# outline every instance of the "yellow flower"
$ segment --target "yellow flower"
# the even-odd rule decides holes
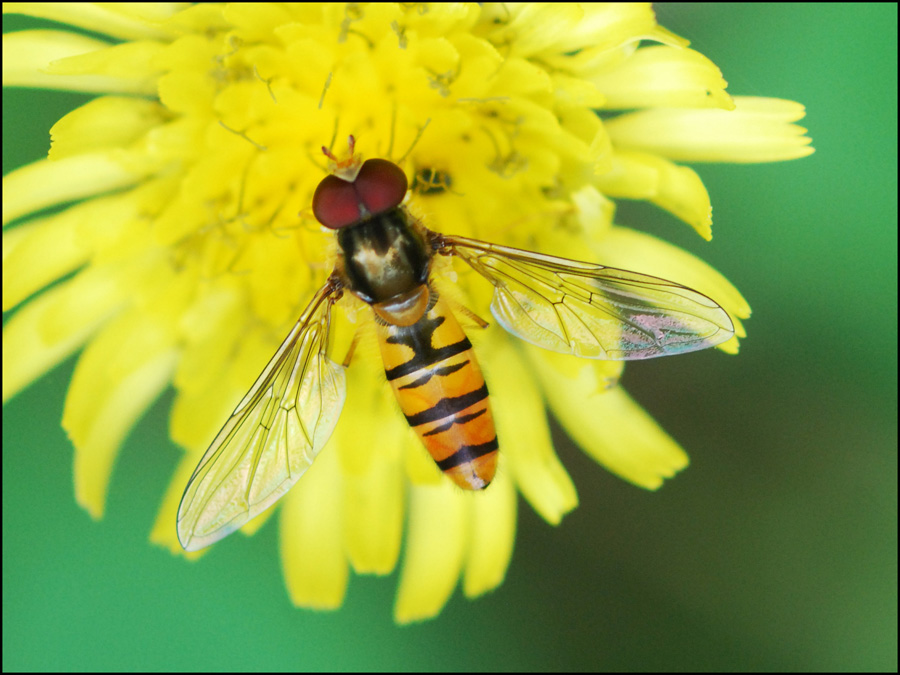
[[[166,495],[151,539],[179,552],[174,525],[178,501],[198,459],[332,268],[335,236],[317,226],[309,209],[313,192],[326,172],[321,146],[339,147],[352,132],[364,157],[389,157],[415,179],[408,207],[435,230],[651,274],[700,290],[729,311],[736,335],[719,349],[735,354],[750,307],[728,281],[691,255],[645,234],[613,224],[615,198],[640,199],[656,204],[711,239],[711,203],[698,174],[676,161],[760,162],[799,158],[812,152],[804,129],[791,124],[803,116],[803,106],[784,100],[731,98],[716,66],[656,23],[649,5],[283,5],[279,4],[115,5],[6,3],[3,11],[37,15],[109,36],[108,41],[63,30],[25,31],[4,36],[4,85],[77,90],[100,95],[53,126],[50,156],[4,177],[4,223],[25,220],[4,233],[3,307],[19,309],[4,329],[3,400],[81,348],[62,421],[75,447],[76,500],[94,517],[102,517],[110,474],[125,434],[169,383],[176,389],[170,435],[188,450]],[[687,465],[687,456],[617,384],[621,362],[588,361],[534,349],[495,326],[469,332],[490,387],[502,457],[497,478],[483,493],[463,493],[442,475],[397,411],[371,340],[364,337],[347,373],[347,404],[331,441],[279,508],[281,559],[291,599],[300,606],[334,609],[343,599],[349,572],[387,574],[395,568],[406,535],[395,617],[402,623],[438,614],[462,576],[463,593],[472,598],[501,584],[513,550],[517,491],[551,524],[577,505],[575,487],[554,453],[547,427],[545,404],[589,454],[624,479],[652,490]],[[485,316],[493,287],[470,270],[447,263],[438,272],[445,295]],[[371,316],[350,301],[336,305],[332,354],[340,361],[357,326],[367,337]],[[276,510],[270,510],[242,529],[255,531]],[[33,214],[73,201],[50,216]]]

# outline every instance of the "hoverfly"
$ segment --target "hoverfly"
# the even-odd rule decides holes
[[[633,360],[685,353],[719,345],[734,335],[733,324],[725,310],[707,296],[679,284],[651,276],[431,231],[409,214],[403,203],[409,185],[402,168],[385,159],[355,160],[352,156],[318,184],[311,207],[319,223],[335,231],[339,250],[335,268],[203,456],[183,493],[177,516],[177,535],[185,550],[200,550],[233,532],[278,501],[308,469],[333,432],[345,399],[344,368],[326,356],[332,307],[346,290],[372,307],[385,370],[403,414],[441,470],[464,490],[486,489],[495,474],[499,449],[485,383],[469,338],[431,282],[432,262],[437,255],[459,257],[494,286],[491,313],[502,327],[520,339],[548,350],[596,359]]]

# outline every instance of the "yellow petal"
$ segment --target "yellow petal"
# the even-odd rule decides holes
[[[619,147],[661,155],[675,161],[703,162],[707,161],[746,163],[778,161],[803,157],[813,153],[805,128],[791,123],[805,116],[805,109],[801,104],[790,101],[769,98],[735,97],[736,110],[704,109],[653,109],[622,115],[607,122],[606,127],[615,144]]]
[[[147,226],[141,227],[140,211],[150,200],[161,197],[159,192],[148,185],[125,193],[76,204],[55,215],[21,224],[4,232],[3,297],[4,309],[8,309],[91,259],[94,267],[100,267],[105,258],[114,258],[120,267],[125,247],[133,252],[146,242]],[[122,281],[109,281],[114,286]]]
[[[706,240],[711,240],[712,207],[709,195],[699,176],[690,168],[676,165],[656,155],[632,151],[617,151],[614,156],[611,172],[597,177],[597,186],[608,196],[648,200],[666,210],[690,225]]]
[[[543,398],[527,362],[523,360],[509,338],[495,329],[493,339],[483,341],[483,362],[486,366],[488,383],[503,463],[504,473],[508,472],[518,488],[536,511],[550,524],[558,524],[564,515],[576,507],[578,500],[574,485],[554,450],[549,431]]]
[[[630,109],[663,107],[677,107],[733,109],[734,105],[730,97],[725,92],[726,83],[716,65],[700,53],[690,49],[680,49],[667,46],[650,46],[635,51],[615,67],[591,76],[591,80],[607,99],[604,108]]]
[[[4,401],[76,350],[107,320],[115,313],[133,288],[119,266],[89,269],[73,279],[44,292],[19,309],[3,328],[3,395]]]
[[[83,246],[77,234],[79,219],[71,217],[69,210],[65,213],[25,223],[3,233],[3,311],[10,309],[29,296],[76,269],[88,260],[89,248]]]
[[[467,598],[474,598],[499,586],[503,581],[512,556],[516,526],[516,495],[515,484],[507,469],[509,462],[505,459],[501,449],[501,457],[497,475],[488,488],[473,496],[469,512],[470,526],[470,536],[463,577],[463,590]]]
[[[554,414],[561,422],[569,434],[586,452],[609,470],[642,487],[653,489],[660,487],[665,478],[669,478],[688,465],[687,455],[656,423],[645,411],[635,404],[620,386],[604,391],[598,391],[591,377],[568,378],[564,376],[552,365],[558,355],[543,358],[535,351],[529,351],[544,388],[545,394]],[[597,369],[597,364],[587,364],[586,369]]]
[[[79,34],[55,30],[31,30],[5,34],[3,38],[3,86],[25,86],[39,88],[80,90],[89,83],[64,75],[60,76],[48,75],[46,69],[50,63],[58,59],[104,49],[110,45],[108,43]]]
[[[161,323],[155,318],[132,311],[116,319],[95,338],[79,358],[67,396],[62,424],[76,448],[74,466],[76,499],[93,517],[98,518],[103,514],[109,478],[122,441],[137,420],[169,383],[178,355],[171,327]]]
[[[335,609],[342,604],[346,591],[349,569],[343,547],[341,506],[342,488],[337,454],[334,449],[326,447],[300,481],[281,501],[279,524],[279,540],[283,573],[291,600],[296,606],[319,609]]]
[[[584,10],[575,4],[565,3],[527,3],[517,7],[514,14],[506,25],[495,31],[493,42],[501,44],[507,42],[514,56],[528,56],[544,51],[551,51],[561,44],[573,47],[572,37],[579,22],[584,16]],[[506,9],[499,9],[503,14]]]
[[[72,111],[55,123],[51,129],[52,146],[49,156],[55,160],[103,148],[126,147],[138,140],[148,132],[168,121],[164,108],[157,102],[129,97],[105,96],[96,99]]]
[[[405,481],[402,447],[408,433],[408,428],[389,392],[382,373],[380,359],[364,359],[358,352],[347,374],[347,399],[342,417],[329,444],[338,455],[344,479],[343,506],[343,528],[346,552],[355,571],[359,573],[389,574],[394,568],[399,556],[403,530]]]
[[[429,618],[440,612],[452,593],[462,568],[468,536],[469,501],[481,495],[465,494],[447,479],[434,486],[414,485],[410,487],[409,516],[406,545],[394,613],[397,623],[408,623]]]
[[[344,480],[344,533],[347,556],[356,572],[382,575],[391,573],[396,565],[400,552],[403,530],[405,499],[405,488],[404,475],[399,464],[379,461],[374,463],[365,476],[347,475]]]
[[[121,158],[110,152],[98,152],[66,158],[58,161],[40,160],[10,173],[3,178],[3,224],[7,223],[23,215],[65,202],[97,195],[133,184],[143,176],[125,168]]]
[[[169,18],[178,14],[182,9],[179,3],[112,3],[108,4],[88,3],[54,3],[8,2],[3,4],[3,14],[13,13],[42,18],[82,28],[94,32],[125,40],[171,37],[171,34],[159,29],[159,24]]]
[[[152,42],[137,42],[112,45],[80,35],[53,30],[31,30],[4,35],[3,46],[4,65],[3,74],[5,87],[13,85],[95,93],[114,93],[155,95],[159,70],[153,61],[163,46]]]

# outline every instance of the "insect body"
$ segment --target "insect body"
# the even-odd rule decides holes
[[[441,469],[462,488],[476,490],[488,486],[496,470],[498,446],[484,380],[469,340],[450,311],[428,282],[433,253],[427,234],[399,204],[406,192],[406,176],[398,166],[384,160],[367,160],[352,184],[331,175],[321,182],[312,203],[317,219],[328,227],[336,227],[343,268],[339,275],[347,289],[372,306],[387,379],[391,384],[405,416]],[[392,199],[380,199],[388,191]]]
[[[458,256],[495,286],[491,312],[504,328],[521,339],[550,350],[596,359],[640,359],[683,353],[719,345],[734,334],[729,314],[707,296],[675,283],[650,276],[432,232],[414,219],[402,204],[409,184],[401,168],[384,159],[371,159],[342,176],[329,175],[317,186],[312,212],[323,225],[335,231],[340,250],[335,270],[307,307],[285,341],[214,440],[188,482],[178,511],[177,532],[184,549],[198,550],[226,536],[275,503],[307,470],[334,430],[345,396],[343,368],[327,358],[331,307],[347,289],[372,307],[386,374],[406,418],[440,468],[459,486],[472,491],[486,488],[495,474],[499,446],[483,377],[468,337],[430,283],[431,264],[436,254]]]

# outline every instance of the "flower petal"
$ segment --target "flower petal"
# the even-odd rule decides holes
[[[327,447],[338,454],[344,480],[343,503],[343,529],[346,553],[356,573],[388,574],[396,567],[401,545],[404,519],[405,474],[402,462],[402,448],[408,430],[374,360],[363,363],[357,361],[347,372],[348,395],[343,415]]]
[[[497,474],[488,488],[472,496],[469,516],[470,522],[470,539],[464,569],[463,590],[466,597],[473,598],[494,589],[502,583],[511,559],[515,537],[517,512],[515,482],[507,471],[508,462],[501,452],[501,458]]]
[[[567,377],[554,366],[564,359],[571,358],[549,353],[539,354],[530,350],[531,359],[544,386],[544,390],[552,410],[572,438],[591,456],[610,471],[635,484],[648,489],[656,489],[688,464],[687,455],[620,386],[604,391],[597,387],[604,377],[600,361],[582,366],[582,375],[576,378]]]
[[[167,114],[159,103],[131,97],[105,96],[93,100],[72,111],[55,123],[51,129],[52,146],[49,157],[54,160],[107,148],[127,147],[167,121]]]
[[[61,214],[24,223],[3,233],[3,311],[11,309],[29,296],[76,269],[87,261],[91,251],[78,236],[79,219],[69,210]]]
[[[597,178],[597,184],[601,191],[608,196],[647,200],[663,208],[690,225],[706,240],[711,240],[712,208],[709,195],[699,176],[690,168],[677,165],[658,156],[646,153],[625,150],[615,152],[612,171]]]
[[[76,499],[95,519],[103,515],[109,478],[122,441],[138,419],[169,383],[178,356],[172,325],[159,321],[158,317],[134,309],[114,320],[89,345],[79,359],[66,400],[62,424],[76,448],[74,464]]]
[[[726,83],[715,64],[700,53],[690,49],[681,49],[663,45],[646,47],[635,51],[615,67],[589,78],[606,97],[605,108],[624,109],[663,107],[717,108],[729,110],[734,108],[734,103],[725,91]]]
[[[300,481],[281,501],[279,523],[279,539],[282,568],[291,601],[297,606],[318,609],[335,609],[343,603],[349,575],[349,569],[344,551],[341,522],[342,485],[337,454],[334,449],[326,447]]]
[[[408,623],[429,618],[440,612],[452,593],[462,568],[468,537],[468,529],[471,505],[469,500],[480,495],[466,494],[445,478],[436,485],[411,485],[409,492],[409,520],[407,530],[407,540],[394,612],[397,623]]]
[[[558,524],[564,515],[578,506],[578,498],[572,481],[555,452],[549,432],[543,398],[528,365],[506,335],[493,328],[494,337],[480,345],[487,374],[503,465],[518,488],[536,511],[550,524]]]
[[[152,42],[137,42],[112,45],[77,34],[50,30],[30,30],[3,35],[3,86],[23,86],[94,93],[120,93],[156,95],[156,80],[160,72],[154,61],[162,46]]]
[[[90,268],[73,279],[46,291],[23,306],[3,327],[3,399],[6,400],[75,351],[106,321],[115,314],[133,289],[128,275],[123,275],[120,266]]]
[[[3,179],[3,225],[23,215],[65,202],[98,195],[134,184],[141,179],[142,175],[126,168],[120,157],[113,152],[99,152],[78,155],[55,161],[47,159],[38,161],[7,174]]]
[[[161,38],[172,36],[158,28],[159,24],[167,19],[177,15],[182,9],[179,3],[53,3],[9,2],[3,4],[3,14],[14,13],[51,20],[120,39],[131,40],[156,37]]]
[[[55,30],[29,30],[4,34],[2,60],[3,86],[16,86],[68,90],[79,90],[87,86],[87,91],[95,91],[94,87],[101,78],[87,78],[74,83],[73,78],[67,75],[49,75],[46,71],[49,64],[58,59],[104,49],[109,46],[109,43],[71,32]]]
[[[735,97],[736,110],[700,109],[653,109],[622,115],[605,123],[610,136],[618,147],[658,154],[676,161],[753,163],[794,159],[812,154],[811,139],[805,136],[807,129],[791,123],[805,116],[805,108],[799,103],[771,98]]]
[[[346,552],[352,566],[357,573],[382,575],[391,573],[395,568],[400,552],[403,530],[405,502],[404,498],[405,486],[403,473],[397,464],[384,461],[376,461],[365,476],[349,475],[344,477],[344,532]]]

